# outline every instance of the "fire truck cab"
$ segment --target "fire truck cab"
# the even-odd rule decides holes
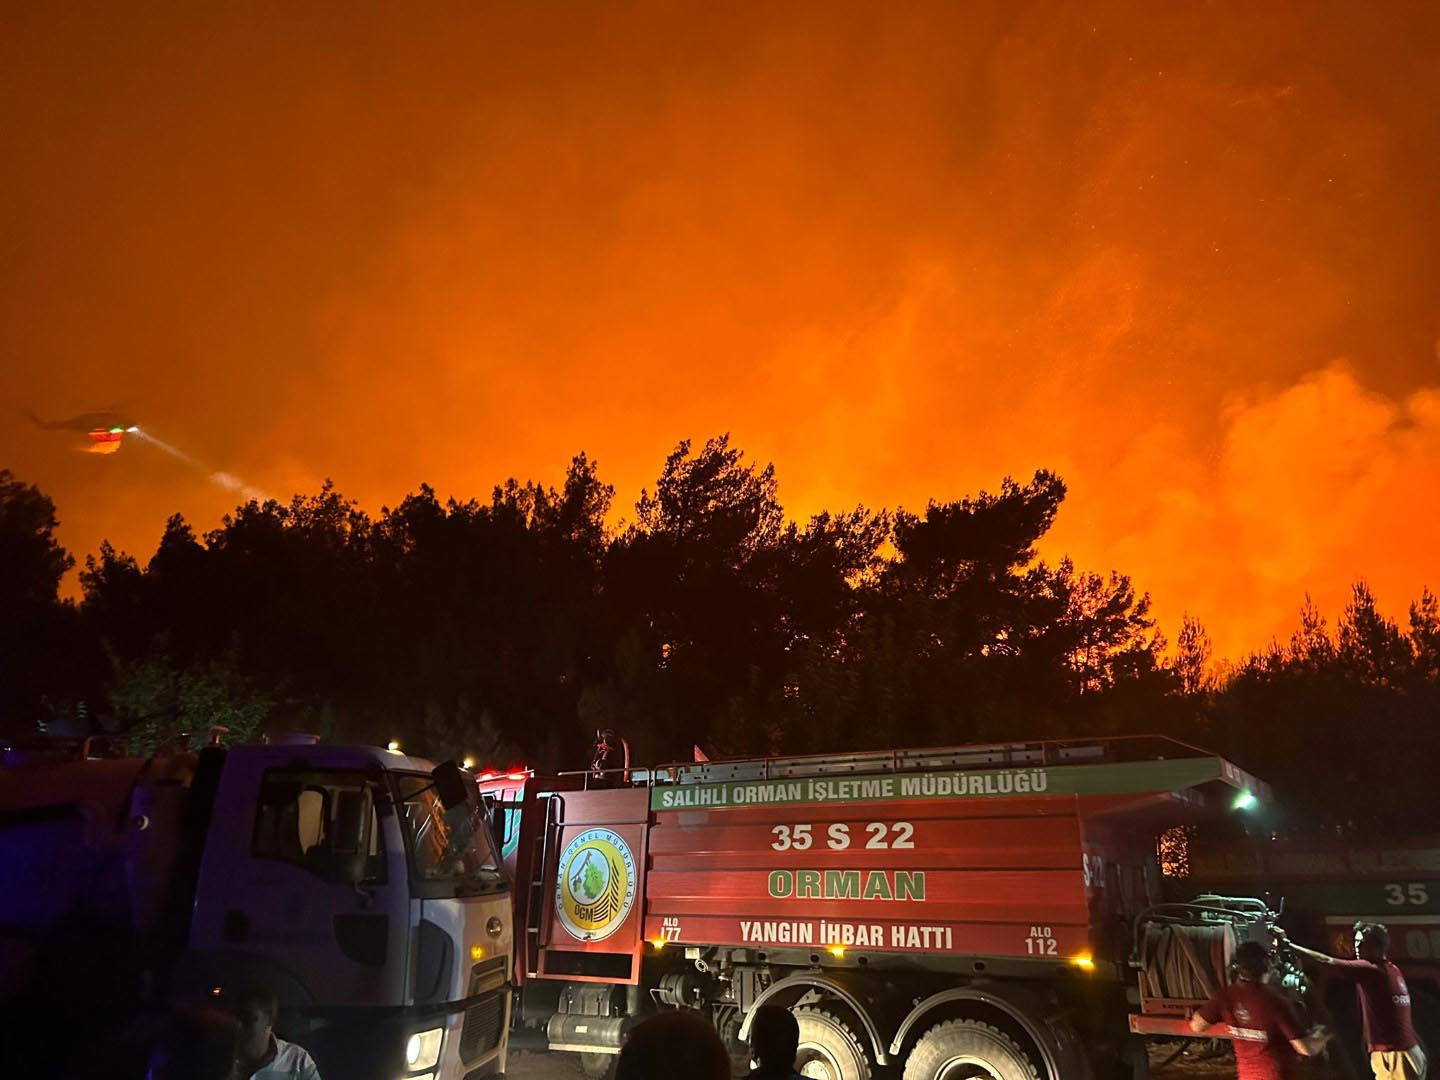
[[[128,942],[136,997],[226,1004],[247,987],[269,990],[280,1002],[279,1034],[308,1048],[324,1075],[385,1080],[457,1080],[504,1072],[510,993],[510,889],[471,780],[462,771],[371,746],[324,746],[307,740],[138,759],[12,761],[0,771],[0,920],[9,1018],[34,1008],[86,1011],[84,958],[98,942]],[[56,985],[56,965],[73,965],[74,999],[50,1001],[35,987]]]

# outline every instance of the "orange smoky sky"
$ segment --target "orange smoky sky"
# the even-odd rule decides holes
[[[172,511],[209,529],[242,491],[313,491],[326,476],[372,511],[428,480],[443,494],[482,495],[507,475],[557,482],[574,451],[591,453],[627,508],[678,439],[727,432],[756,460],[774,460],[789,512],[950,499],[1050,466],[1072,487],[1046,554],[1132,574],[1172,637],[1183,611],[1199,616],[1228,656],[1288,633],[1306,590],[1333,615],[1362,574],[1393,613],[1440,576],[1440,215],[1440,8],[1433,4],[705,4],[224,5],[15,4],[0,38],[0,253],[0,461],[56,498],[65,542],[83,556],[105,538],[145,558]],[[51,417],[113,407],[203,464],[190,465],[129,437],[122,452],[96,458],[18,418],[24,406]]]

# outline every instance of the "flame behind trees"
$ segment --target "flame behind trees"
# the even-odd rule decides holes
[[[1300,812],[1338,822],[1424,818],[1423,778],[1434,754],[1425,718],[1440,715],[1440,604],[1428,591],[1412,605],[1405,628],[1385,617],[1362,582],[1333,630],[1309,602],[1293,637],[1231,665],[1216,664],[1205,628],[1187,616],[1170,651],[1142,593],[1124,574],[1043,561],[1036,552],[1066,497],[1061,478],[1045,470],[976,495],[911,511],[856,508],[787,521],[773,467],[752,462],[724,436],[675,448],[629,524],[610,525],[611,488],[584,454],[574,459],[560,489],[509,480],[484,500],[442,500],[426,486],[373,518],[328,485],[312,496],[245,504],[200,539],[176,516],[147,564],[106,546],[87,562],[79,611],[54,599],[55,570],[68,556],[43,542],[47,515],[0,514],[15,534],[4,543],[51,553],[27,571],[53,611],[68,612],[73,670],[49,673],[0,717],[8,734],[30,730],[77,693],[151,741],[225,722],[250,730],[271,723],[382,744],[392,737],[431,755],[474,754],[488,766],[574,766],[597,728],[625,732],[640,762],[690,757],[696,744],[713,754],[819,751],[1101,734],[1166,732],[1215,747],[1272,782]],[[4,498],[23,509],[32,490],[11,484]]]

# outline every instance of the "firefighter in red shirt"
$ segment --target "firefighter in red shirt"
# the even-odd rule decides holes
[[[1376,1080],[1426,1080],[1427,1062],[1413,1027],[1410,993],[1402,972],[1388,959],[1389,935],[1387,928],[1379,923],[1358,922],[1354,929],[1355,960],[1339,959],[1293,944],[1296,952],[1335,969],[1339,976],[1355,984],[1360,1004],[1364,1036]]]
[[[1286,1080],[1293,1075],[1299,1057],[1317,1054],[1324,1045],[1324,1036],[1303,1034],[1299,1021],[1289,1003],[1267,983],[1270,970],[1270,954],[1262,944],[1250,940],[1238,946],[1234,958],[1235,980],[1219,989],[1190,1019],[1191,1028],[1198,1033],[1215,1023],[1223,1022],[1228,1026],[1235,1056],[1239,1080]]]

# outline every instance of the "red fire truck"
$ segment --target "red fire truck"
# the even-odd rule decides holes
[[[1188,1014],[1223,978],[1233,945],[1248,937],[1271,939],[1271,914],[1262,903],[1211,898],[1192,905],[1163,903],[1155,837],[1168,828],[1269,797],[1266,786],[1227,761],[1169,740],[1121,739],[1095,742],[1044,742],[699,763],[543,777],[524,771],[479,776],[481,790],[498,817],[516,894],[514,1046],[542,1040],[553,1050],[581,1053],[587,1072],[602,1074],[632,1025],[657,1008],[691,1008],[708,1014],[739,1057],[754,1008],[769,1003],[793,1010],[801,1030],[801,1072],[830,1080],[866,1080],[882,1067],[903,1065],[905,1080],[987,1075],[999,1080],[1066,1080],[1144,1066],[1143,1034],[1189,1035]]]
[[[1205,837],[1202,832],[1190,846],[1188,876],[1173,883],[1186,893],[1199,888],[1252,893],[1283,913],[1282,923],[1298,943],[1342,957],[1352,955],[1353,925],[1358,921],[1382,922],[1391,932],[1390,956],[1403,970],[1410,989],[1417,1034],[1433,1052],[1440,1052],[1440,836],[1378,837],[1309,836],[1273,838],[1263,835],[1221,840]],[[1357,1075],[1368,1076],[1368,1064],[1360,1059],[1359,1017],[1353,987],[1319,967],[1315,995],[1336,1021],[1339,1047],[1350,1050]]]

